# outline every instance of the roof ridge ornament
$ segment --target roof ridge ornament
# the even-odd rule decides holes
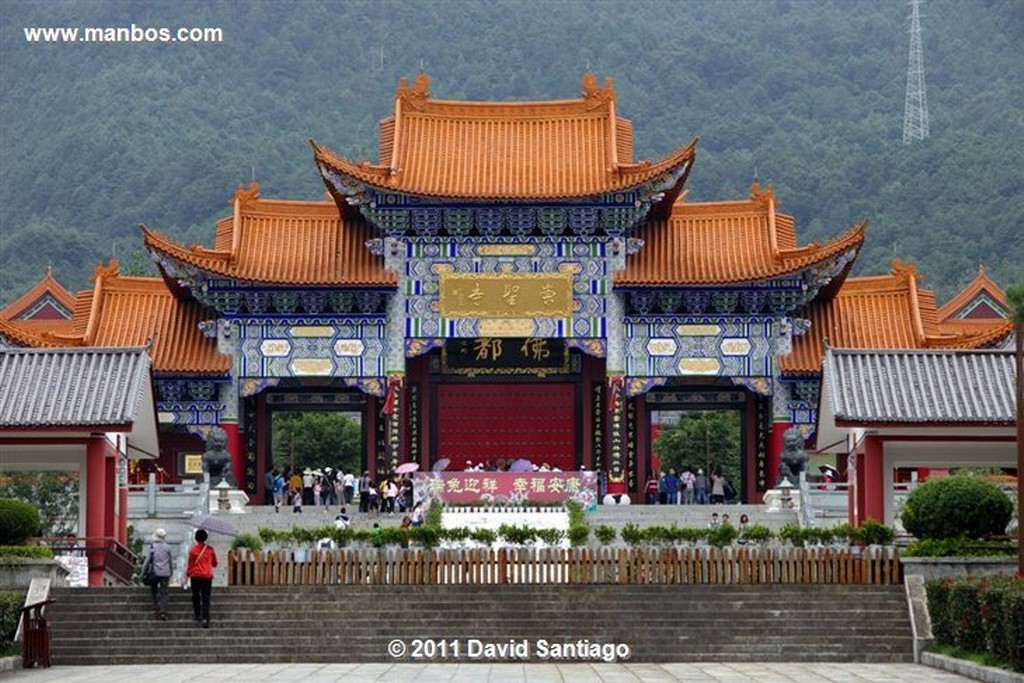
[[[763,207],[767,205],[769,201],[774,201],[776,208],[782,203],[775,195],[772,185],[768,183],[762,188],[759,182],[755,181],[750,188],[750,199],[756,204]]]
[[[583,97],[586,102],[586,109],[591,110],[603,107],[615,101],[615,92],[611,78],[606,78],[604,88],[598,85],[596,76],[591,73],[585,73],[582,79],[582,93]]]
[[[920,276],[912,259],[908,259],[905,264],[899,257],[894,257],[891,262],[891,274],[904,282],[908,282],[912,278],[919,280]]]
[[[248,189],[244,188],[244,184],[239,184],[231,203],[237,200],[242,208],[260,198],[259,191],[259,182],[250,182]]]
[[[404,76],[400,77],[398,87],[396,91],[396,99],[406,103],[414,109],[422,111],[426,105],[426,101],[431,96],[429,91],[430,79],[426,73],[420,72],[415,77],[412,86],[409,85],[408,78]]]
[[[99,280],[105,280],[119,275],[119,264],[117,258],[111,258],[109,264],[104,265],[102,261],[98,262],[91,280],[94,284]]]

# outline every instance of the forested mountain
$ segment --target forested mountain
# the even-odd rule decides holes
[[[435,96],[445,99],[555,99],[576,97],[585,71],[615,79],[618,113],[633,120],[637,158],[657,158],[699,134],[698,160],[688,183],[691,199],[709,200],[745,197],[754,178],[772,183],[786,212],[796,215],[800,242],[832,238],[865,217],[871,222],[858,273],[885,272],[892,257],[913,258],[942,301],[974,276],[978,261],[1004,287],[1024,277],[1024,3],[1019,0],[931,0],[923,6],[924,51],[931,137],[911,146],[901,144],[908,49],[909,5],[899,0],[771,0],[712,2],[469,0],[304,2],[4,2],[0,17],[0,304],[9,302],[42,276],[48,263],[71,290],[85,287],[96,262],[114,255],[131,264],[142,252],[138,224],[143,222],[184,241],[212,244],[214,219],[227,213],[234,187],[255,177],[267,197],[316,198],[324,194],[306,140],[311,137],[352,158],[377,160],[377,121],[392,112],[397,78],[428,72]],[[116,27],[221,27],[224,38],[219,44],[47,44],[26,42],[25,27]]]

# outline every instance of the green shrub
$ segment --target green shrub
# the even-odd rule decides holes
[[[586,525],[585,516],[585,512],[582,504],[574,500],[568,500],[565,504],[569,519],[569,526],[578,525]]]
[[[230,546],[232,550],[244,549],[261,550],[263,546],[263,541],[259,535],[250,533],[242,533],[234,537]]]
[[[1010,660],[1004,630],[1006,623],[1005,602],[1006,592],[1011,585],[1000,577],[984,583],[980,598],[980,614],[982,622],[985,648],[994,655],[1003,660]]]
[[[781,541],[788,542],[795,547],[803,547],[807,539],[807,535],[804,529],[794,524],[786,524],[781,527],[777,535]]]
[[[497,540],[497,535],[493,530],[484,528],[475,530],[470,533],[470,538],[475,541],[484,545],[489,546],[493,545]]]
[[[959,580],[954,582],[950,589],[949,598],[949,617],[952,629],[954,645],[963,649],[971,651],[980,651],[984,649],[984,632],[981,621],[980,603],[977,584],[971,581]]]
[[[1024,672],[1024,580],[1017,580],[1012,589],[1007,590],[1004,600],[1004,624],[1003,628],[1009,660],[1012,667],[1015,671]]]
[[[9,559],[19,558],[32,559],[49,559],[53,557],[53,553],[51,548],[46,546],[0,546],[0,558]]]
[[[443,506],[437,503],[433,503],[427,508],[424,520],[424,526],[439,528],[441,527],[443,511]]]
[[[439,544],[441,539],[441,530],[436,527],[424,525],[423,526],[410,528],[410,538],[422,547],[428,549],[436,548]]]
[[[0,545],[24,545],[29,538],[39,534],[41,521],[39,513],[35,506],[21,500],[10,498],[0,498]]]
[[[855,539],[860,541],[867,545],[891,545],[895,539],[895,533],[893,529],[875,520],[869,518],[862,523],[857,532]]]
[[[0,593],[0,651],[7,649],[12,646],[19,619],[20,611],[24,603],[25,596],[22,592],[4,591]]]
[[[740,540],[745,543],[751,544],[766,545],[771,541],[774,535],[771,529],[765,525],[757,524],[746,527],[740,535]]]
[[[848,544],[852,544],[855,539],[859,538],[858,533],[858,528],[847,522],[832,527],[832,531],[835,541],[844,541]]]
[[[631,546],[636,547],[642,545],[646,534],[636,525],[632,523],[628,523],[622,527],[620,535],[623,541]]]
[[[933,579],[926,582],[926,591],[929,614],[932,626],[932,632],[936,642],[946,645],[953,645],[952,625],[949,616],[949,597],[952,584],[952,580],[947,578],[940,579]]]
[[[441,538],[448,542],[457,544],[462,543],[471,537],[471,532],[469,528],[465,527],[452,527],[452,528],[441,529]]]
[[[937,539],[921,539],[911,542],[901,554],[906,557],[949,557],[962,555],[962,549],[967,540],[963,535],[951,538]]]
[[[908,532],[920,539],[965,536],[972,539],[1004,534],[1013,513],[1013,504],[997,485],[975,477],[963,475],[930,480],[913,491],[908,497],[903,509],[902,522]]]
[[[570,527],[567,534],[570,542],[573,547],[582,546],[586,544],[589,537],[589,526],[577,524]],[[565,537],[566,533],[561,530],[552,528],[536,530],[536,535],[539,539],[549,546],[556,546],[560,544]]]
[[[507,543],[513,545],[525,545],[536,538],[536,531],[531,527],[523,525],[501,524],[498,529],[497,534],[501,538]]]
[[[708,530],[707,540],[710,545],[717,548],[722,548],[730,545],[736,540],[739,535],[738,530],[730,524],[725,524]]]
[[[598,525],[595,530],[595,536],[602,545],[608,545],[614,541],[618,534],[615,528],[609,525]]]
[[[590,534],[590,527],[584,524],[574,524],[569,527],[568,534],[569,543],[573,547],[580,547],[585,546],[588,542]],[[546,543],[550,545],[555,545],[551,543],[542,535]],[[549,531],[557,531],[560,537],[562,532],[557,530],[546,530]]]
[[[407,547],[409,538],[408,530],[400,527],[382,527],[377,530],[379,540],[385,545],[395,545]]]
[[[673,541],[671,532],[669,528],[659,525],[652,525],[642,530],[642,536],[645,543],[651,545],[665,545]]]

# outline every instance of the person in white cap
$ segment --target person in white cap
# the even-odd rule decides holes
[[[156,581],[150,585],[154,615],[158,620],[167,621],[168,588],[169,581],[174,569],[173,555],[169,546],[166,542],[166,531],[162,528],[157,528],[154,532],[151,544],[143,566],[143,575],[147,570],[147,564],[151,567]]]

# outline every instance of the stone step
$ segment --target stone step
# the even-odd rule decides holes
[[[363,586],[255,587],[214,590],[211,628],[201,629],[191,618],[191,595],[179,590],[171,592],[168,622],[153,619],[148,589],[58,589],[47,613],[52,625],[54,662],[58,664],[169,662],[270,662],[309,661],[388,662],[387,643],[394,638],[480,639],[491,643],[522,639],[573,642],[579,639],[630,645],[633,661],[909,661],[913,658],[909,619],[901,586],[807,586],[803,585],[677,586],[554,585],[502,586]]]

